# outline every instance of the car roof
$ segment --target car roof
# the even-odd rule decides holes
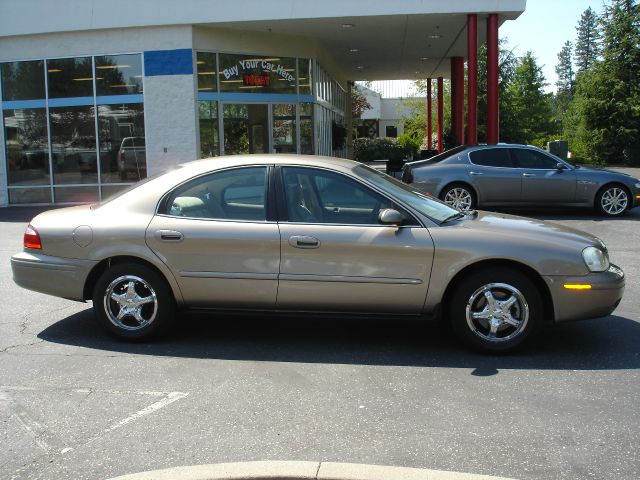
[[[213,157],[191,161],[179,164],[180,167],[203,171],[230,167],[234,166],[255,165],[290,165],[313,166],[329,166],[340,169],[347,170],[351,170],[361,163],[351,160],[326,156],[319,156],[292,154],[249,154],[247,155],[230,155]]]

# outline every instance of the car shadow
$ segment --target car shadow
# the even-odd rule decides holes
[[[151,342],[132,343],[118,340],[104,332],[94,323],[91,308],[58,321],[41,332],[37,337],[47,342],[105,351],[145,355],[230,360],[401,366],[471,368],[473,375],[484,376],[496,374],[501,369],[544,369],[589,370],[640,369],[640,323],[620,316],[613,316],[573,323],[545,326],[536,338],[516,354],[496,356],[478,354],[462,347],[443,322],[426,322],[413,319],[311,318],[300,316],[227,315],[183,313],[179,315],[178,326],[169,335]]]

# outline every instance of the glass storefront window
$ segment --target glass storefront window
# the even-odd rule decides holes
[[[266,93],[296,93],[296,58],[270,57],[243,55],[219,54],[219,68],[220,92]]]
[[[49,155],[47,134],[46,113],[45,108],[38,109],[4,110],[4,125],[8,179],[8,185],[42,185],[50,183]]]
[[[226,155],[241,154],[245,154],[249,153],[249,137],[248,133],[249,129],[248,114],[249,105],[245,104],[223,104],[223,111],[224,139],[224,152]]]
[[[95,132],[94,107],[86,106],[74,106],[72,107],[60,107],[50,108],[50,122],[51,144],[53,157],[54,184],[77,184],[98,183],[97,170],[96,139]]]
[[[3,63],[1,68],[2,86],[2,96],[4,101],[45,99],[45,90],[44,63],[41,59],[37,61],[31,61]]]
[[[54,201],[57,203],[83,203],[96,202],[99,200],[98,193],[98,186],[82,186],[80,187],[54,187]]]
[[[142,78],[142,63],[140,54],[128,54],[122,55],[99,56],[95,57],[96,94],[100,96],[112,95],[135,94],[143,93]]]
[[[216,80],[216,56],[214,53],[202,52],[197,52],[197,60],[196,62],[197,68],[198,92],[213,92],[217,91]]]
[[[49,98],[61,98],[93,96],[93,85],[92,62],[91,57],[79,57],[73,58],[47,60],[47,71]],[[97,81],[103,78],[97,77]]]
[[[9,194],[9,204],[37,204],[44,203],[48,204],[51,203],[51,188],[49,187],[31,188],[10,188],[8,192]]]
[[[312,155],[314,153],[313,138],[313,103],[300,103],[300,153]]]
[[[218,106],[216,101],[200,101],[199,106],[200,144],[200,158],[205,158],[219,155],[218,117]]]
[[[275,153],[297,153],[296,130],[296,104],[272,104],[273,128],[273,147]]]
[[[145,137],[144,116],[143,104],[124,104],[122,105],[98,105],[98,111],[101,181],[105,183],[114,183],[138,181],[147,177]]]
[[[310,59],[304,59],[300,58],[298,61],[298,71],[299,93],[301,95],[312,95],[312,63]]]

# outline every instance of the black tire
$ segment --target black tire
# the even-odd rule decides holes
[[[115,265],[104,272],[97,281],[93,293],[93,303],[95,319],[104,328],[111,333],[122,339],[131,340],[144,340],[161,334],[167,331],[174,321],[175,315],[175,302],[171,291],[164,278],[153,269],[142,264],[130,263],[124,263]],[[119,313],[123,310],[123,315],[120,319]]]
[[[440,199],[444,202],[453,207],[462,210],[474,210],[477,206],[477,198],[475,193],[472,188],[465,184],[461,183],[457,183],[446,186],[440,194]]]
[[[622,185],[616,184],[610,184],[603,187],[596,196],[595,203],[595,207],[599,214],[610,217],[615,217],[621,215],[630,208],[632,202],[630,193]]]
[[[542,323],[543,317],[543,306],[540,292],[534,283],[524,274],[518,270],[506,267],[480,269],[471,273],[455,286],[455,291],[451,297],[451,302],[448,308],[451,325],[457,336],[468,346],[483,353],[506,353],[514,350],[530,339]],[[495,303],[491,307],[487,290]],[[516,299],[511,306],[504,302],[510,301]],[[480,318],[473,318],[474,312]]]

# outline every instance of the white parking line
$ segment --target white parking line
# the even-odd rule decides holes
[[[132,422],[139,418],[150,414],[172,403],[188,396],[188,393],[178,392],[170,392],[166,397],[146,407],[105,429],[103,433],[108,433]]]

